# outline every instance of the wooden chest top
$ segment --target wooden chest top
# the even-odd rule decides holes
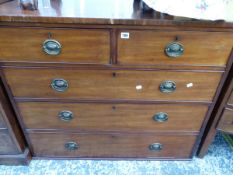
[[[39,1],[39,9],[36,11],[31,11],[21,10],[17,0],[16,0],[0,5],[0,22],[17,22],[24,23],[22,22],[37,23],[48,23],[89,24],[120,25],[131,25],[154,26],[161,26],[180,27],[184,26],[191,27],[217,28],[232,29],[233,25],[232,23],[227,23],[223,21],[203,21],[186,18],[182,18],[169,15],[157,12],[143,13],[140,7],[140,0],[116,0],[84,0],[86,1],[78,0],[72,0],[66,1],[52,0],[54,1],[47,0]]]

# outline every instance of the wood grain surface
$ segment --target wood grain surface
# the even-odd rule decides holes
[[[113,70],[115,71],[107,70],[89,70],[45,69],[4,69],[5,76],[14,96],[17,97],[44,98],[82,99],[120,99],[143,100],[169,100],[178,101],[180,100],[207,101],[211,102],[215,94],[216,88],[217,88],[222,74],[218,72],[205,72],[159,71],[135,71]],[[50,87],[51,82],[58,77],[66,80],[70,87],[64,92],[58,92]],[[161,83],[168,80],[174,81],[176,84],[176,91],[169,93],[164,93],[160,92],[159,87]]]
[[[142,135],[139,134],[133,135],[105,134],[107,135],[89,134],[65,134],[53,133],[49,134],[37,133],[30,133],[29,136],[30,137],[33,149],[33,156],[50,157],[90,157],[115,158],[119,157],[122,158],[126,157],[143,158],[157,158],[161,157],[174,158],[189,158],[191,153],[192,147],[197,137],[191,135],[187,136],[164,136]],[[64,148],[64,144],[71,141],[75,142],[79,144],[79,150],[70,151]],[[163,149],[160,151],[149,151],[148,146],[153,143],[159,143],[163,144]]]
[[[118,34],[118,63],[124,65],[124,64],[139,65],[170,65],[191,65],[202,66],[206,65],[211,66],[225,66],[228,60],[233,44],[233,33],[209,32],[180,31],[169,31],[137,30],[120,30]],[[164,51],[167,45],[174,42],[177,42],[183,45],[184,51],[183,55],[176,58],[172,58],[167,56]],[[122,39],[120,34],[125,32],[129,33],[129,39]]]
[[[38,28],[23,28],[19,29],[15,28],[0,28],[0,36],[1,40],[0,45],[0,61],[4,61],[8,62],[12,61],[17,62],[55,62],[62,63],[101,64],[109,64],[110,58],[110,38],[108,30],[101,30],[63,29],[54,29],[50,28],[46,29]],[[58,41],[61,45],[61,51],[60,55],[49,55],[44,52],[42,48],[43,46],[43,42],[49,38],[49,33],[51,33],[51,39]]]
[[[192,132],[199,132],[202,123],[209,106],[200,105],[196,106],[188,105],[175,105],[169,104],[148,105],[128,104],[97,104],[83,103],[79,104],[69,103],[57,103],[35,102],[23,102],[17,104],[21,114],[23,122],[25,123],[26,129],[64,129],[69,130],[71,129],[81,131],[102,131],[135,132],[179,132],[183,131]],[[67,110],[73,113],[74,118],[69,121],[64,121],[60,119],[59,112]],[[160,112],[166,113],[168,116],[168,120],[164,122],[160,122],[153,120],[153,116]]]

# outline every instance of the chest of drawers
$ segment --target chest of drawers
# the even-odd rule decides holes
[[[192,27],[187,24],[179,25],[165,22],[154,17],[150,20],[142,19],[120,20],[108,18],[108,12],[105,18],[99,19],[86,18],[51,15],[46,14],[44,7],[40,6],[40,12],[47,15],[40,15],[36,12],[28,12],[24,18],[25,22],[19,23],[21,11],[13,11],[10,18],[16,22],[9,22],[2,14],[0,32],[0,59],[3,82],[15,111],[19,122],[33,156],[39,158],[45,157],[62,158],[133,159],[189,159],[195,155],[207,124],[233,60],[230,56],[233,43],[233,33],[218,26],[208,27],[208,29],[199,27]],[[10,9],[16,2],[12,2],[7,5],[0,7],[0,17],[5,9]],[[133,2],[126,2],[130,8]],[[101,0],[96,9],[100,9]]]

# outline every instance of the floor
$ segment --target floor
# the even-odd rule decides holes
[[[219,133],[215,139],[213,143],[210,147],[207,155],[203,159],[195,158],[191,161],[108,161],[66,160],[33,160],[28,167],[20,166],[0,166],[0,175],[233,175],[233,151],[227,144],[223,138]]]

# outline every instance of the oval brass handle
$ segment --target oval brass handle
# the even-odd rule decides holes
[[[176,83],[172,81],[165,81],[161,83],[159,88],[161,92],[166,93],[170,93],[175,91],[176,89]]]
[[[48,39],[44,41],[43,44],[43,50],[46,54],[51,55],[59,55],[61,52],[61,48],[62,48],[60,43],[56,40],[52,39]]]
[[[71,151],[79,149],[79,147],[78,143],[71,141],[66,143],[65,143],[64,147],[68,150]]]
[[[163,145],[160,143],[153,143],[151,144],[150,144],[148,148],[149,148],[150,151],[161,151],[163,149]]]
[[[67,122],[72,120],[74,117],[72,112],[71,111],[63,110],[65,111],[60,111],[58,115],[60,119]]]
[[[61,92],[63,92],[68,89],[68,82],[67,81],[63,79],[57,78],[58,79],[53,79],[51,83],[51,87],[56,91]]]
[[[168,57],[172,57],[175,58],[183,55],[184,51],[184,49],[183,45],[177,42],[171,42],[173,43],[169,43],[165,48],[165,52]]]
[[[168,114],[167,114],[163,112],[158,112],[160,113],[156,113],[153,117],[153,120],[159,122],[164,122],[168,120]]]

